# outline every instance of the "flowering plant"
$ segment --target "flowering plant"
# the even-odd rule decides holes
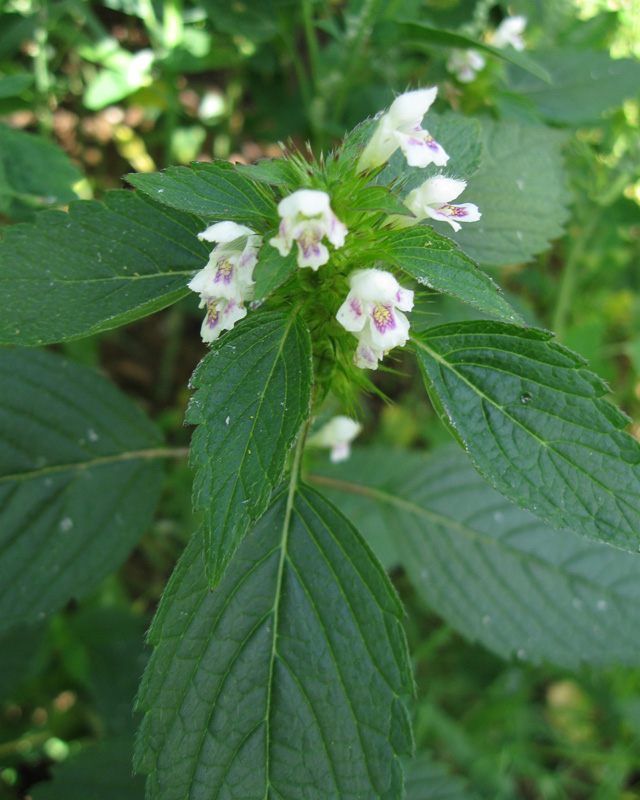
[[[598,631],[582,632],[579,646],[568,635],[577,621],[571,610],[556,614],[552,636],[537,627],[525,635],[523,606],[505,601],[517,582],[548,603],[540,587],[578,585],[572,609],[608,610],[608,586],[588,565],[599,559],[622,575],[640,530],[640,444],[622,431],[627,419],[605,399],[606,385],[546,331],[526,324],[507,296],[476,262],[497,263],[507,234],[494,226],[501,199],[490,192],[495,141],[538,143],[540,159],[554,157],[536,129],[480,127],[458,116],[439,116],[430,111],[438,92],[434,86],[402,93],[383,112],[357,126],[326,158],[286,151],[282,158],[245,166],[218,161],[127,177],[136,190],[110,193],[103,205],[85,201],[9,231],[2,244],[10,295],[16,285],[39,301],[2,329],[5,343],[31,345],[64,341],[129,322],[182,298],[198,294],[204,356],[193,374],[186,422],[195,425],[189,455],[194,472],[193,503],[202,521],[175,568],[148,634],[153,650],[136,702],[143,715],[134,759],[152,800],[221,797],[273,798],[366,797],[399,800],[403,795],[402,758],[413,750],[408,701],[414,689],[399,599],[371,546],[380,517],[407,553],[407,572],[453,625],[502,655],[579,664],[585,639],[594,660],[605,659]],[[29,622],[85,592],[132,547],[153,510],[158,491],[158,460],[168,455],[158,430],[101,378],[55,354],[4,352],[8,418],[28,417],[23,436],[7,439],[7,549],[33,517],[26,543],[12,551],[19,568],[2,608],[11,624]],[[428,465],[418,455],[349,446],[362,429],[362,393],[387,400],[384,381],[405,373],[414,358],[434,410],[461,448]],[[532,207],[560,226],[551,186],[534,198],[528,171],[511,180],[518,227],[510,233],[512,248],[521,244]],[[341,493],[368,500],[374,508],[357,529],[339,507]],[[446,324],[424,322],[444,295],[465,309]],[[577,532],[562,540],[573,571],[568,578],[552,558],[561,529]],[[20,481],[37,481],[36,502],[23,505]],[[33,402],[34,387],[44,387],[50,400],[44,410]],[[332,472],[314,454],[315,448],[331,448]],[[483,181],[473,179],[485,150],[490,152]],[[35,599],[26,589],[38,578],[47,590]],[[102,490],[88,503],[85,490],[95,478]],[[54,524],[56,560],[44,544]],[[46,524],[40,522],[40,498],[50,503]],[[535,544],[518,538],[523,529],[536,530]],[[627,639],[616,644],[621,658],[628,658]],[[75,570],[79,549],[90,566]],[[55,431],[39,442],[47,421]]]

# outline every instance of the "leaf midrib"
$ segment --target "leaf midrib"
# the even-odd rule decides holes
[[[141,450],[124,452],[83,461],[44,467],[30,471],[0,476],[0,484],[23,481],[42,477],[53,474],[60,474],[66,472],[78,472],[95,467],[107,464],[130,460],[175,457],[186,457],[188,453],[188,448],[151,448]]]

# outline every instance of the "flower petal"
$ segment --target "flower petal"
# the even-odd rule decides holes
[[[354,291],[351,291],[338,311],[336,317],[338,321],[347,331],[354,332],[361,331],[367,322],[367,309]]]
[[[396,294],[396,300],[395,304],[398,309],[402,311],[411,311],[414,304],[414,292],[410,290],[400,288]]]
[[[366,368],[374,370],[378,368],[378,362],[384,357],[384,351],[375,349],[365,341],[360,340],[354,356],[354,362],[357,367],[365,369]]]
[[[396,128],[413,123],[420,123],[437,96],[438,90],[437,86],[403,93],[396,98],[391,105],[387,114],[392,127]]]
[[[400,285],[393,275],[387,271],[375,269],[355,270],[349,277],[350,288],[359,298],[366,302],[376,302],[386,304],[393,304]]]
[[[409,166],[424,168],[432,163],[442,167],[449,161],[449,156],[439,143],[425,130],[418,129],[409,133],[395,130],[393,135],[395,140],[405,156]]]
[[[330,209],[330,197],[326,192],[315,190],[301,189],[282,199],[278,205],[278,213],[283,218],[289,218],[297,216],[299,214],[305,217],[311,217],[318,216]]]
[[[243,236],[253,236],[256,232],[244,225],[240,225],[232,221],[227,220],[213,224],[204,231],[198,234],[198,239],[211,242],[226,243],[231,242]]]

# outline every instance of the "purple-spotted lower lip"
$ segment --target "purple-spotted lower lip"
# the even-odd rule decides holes
[[[306,245],[301,245],[301,247],[304,257],[307,258],[311,257],[312,255],[318,257],[320,256],[320,248],[319,243],[310,243]]]
[[[467,210],[463,207],[446,204],[440,207],[439,210],[444,214],[449,217],[459,218],[466,217],[468,214]]]
[[[220,315],[215,305],[211,305],[208,309],[206,317],[206,324],[209,329],[215,329],[220,321]]]
[[[387,306],[376,304],[371,315],[373,323],[378,331],[383,334],[388,330],[392,330],[396,328],[396,322],[395,317],[391,308]]]
[[[360,302],[357,298],[353,298],[350,303],[350,306],[354,314],[358,316],[361,316],[363,312],[362,307]]]

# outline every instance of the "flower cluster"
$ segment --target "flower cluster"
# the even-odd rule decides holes
[[[201,295],[201,305],[208,309],[200,331],[205,342],[214,342],[222,330],[228,330],[247,313],[245,303],[254,297],[253,271],[257,264],[262,238],[251,229],[231,221],[223,221],[211,226],[198,237],[216,244],[205,268],[199,271],[188,286]],[[409,336],[409,322],[404,312],[412,311],[415,293],[401,287],[394,275],[378,268],[356,269],[346,275],[350,290],[336,313],[337,322],[358,340],[353,361],[358,368],[375,369],[386,354],[395,347],[405,345]],[[449,155],[421,125],[425,114],[435,99],[438,90],[434,87],[408,92],[396,98],[387,111],[379,116],[377,124],[356,165],[357,180],[364,186],[369,181],[368,172],[384,164],[399,149],[403,152],[409,165],[414,167],[443,166],[449,161]],[[336,250],[343,247],[349,232],[347,226],[334,214],[329,193],[317,189],[301,188],[280,200],[277,207],[280,220],[277,234],[267,241],[285,258],[296,244],[298,268],[309,268],[315,272],[331,259],[329,244]],[[480,220],[480,212],[473,203],[453,203],[467,186],[465,182],[440,174],[429,178],[402,200],[412,217],[393,215],[386,219],[387,226],[399,228],[418,223],[427,218],[446,222],[458,232],[461,223]],[[346,426],[335,422],[343,433]],[[342,443],[348,447],[348,438]]]
[[[207,311],[201,329],[202,339],[206,342],[214,342],[223,330],[230,330],[236,322],[245,317],[247,312],[244,303],[252,299],[254,282],[252,278],[261,238],[250,228],[228,221],[223,221],[212,225],[199,235],[199,239],[217,243],[210,255],[207,265],[195,275],[188,285],[190,289],[200,294],[201,302],[199,307],[206,307]]]

